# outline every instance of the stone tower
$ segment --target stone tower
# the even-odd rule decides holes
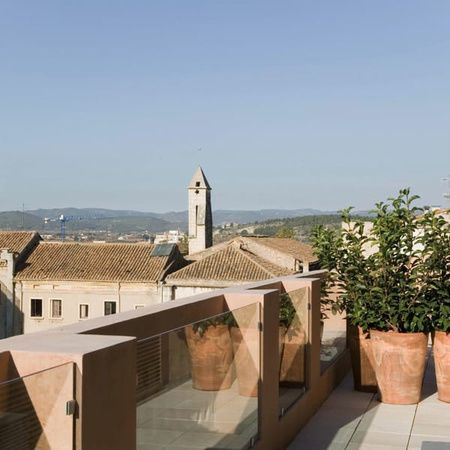
[[[191,254],[202,251],[211,246],[212,246],[212,221],[211,198],[211,188],[201,168],[202,167],[198,167],[188,187],[189,203],[189,254]]]

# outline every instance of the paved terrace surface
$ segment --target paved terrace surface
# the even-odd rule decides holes
[[[238,392],[238,384],[236,380],[231,389],[220,391],[200,391],[192,388],[192,381],[188,382],[162,393],[156,397],[138,406],[137,411],[137,450],[202,450],[210,448],[226,448],[232,450],[240,450],[248,447],[250,440],[257,432],[257,398],[241,397]]]
[[[321,408],[291,444],[287,450],[321,450],[325,449],[336,450],[346,449],[351,450],[398,450],[402,449],[419,450],[450,450],[450,403],[441,402],[437,398],[433,359],[429,357],[424,382],[421,402],[416,405],[389,405],[380,403],[377,399],[377,394],[370,394],[353,391],[351,373],[344,380],[324,403]]]

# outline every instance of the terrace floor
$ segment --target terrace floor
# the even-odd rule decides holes
[[[137,413],[137,450],[202,450],[216,447],[237,450],[248,448],[251,438],[257,434],[257,413],[258,405],[257,398],[239,396],[237,380],[231,388],[223,391],[200,391],[192,388],[192,382],[188,381],[176,387],[161,393],[154,398],[138,406]]]
[[[380,403],[377,399],[377,395],[353,391],[351,373],[344,380],[333,392],[314,416],[291,444],[287,450],[344,450],[398,450],[402,449],[419,450],[450,450],[450,404],[442,402],[437,399],[433,360],[432,355],[428,360],[421,401],[418,405],[389,405]]]
[[[200,391],[192,388],[192,380],[174,386],[168,386],[148,400],[139,404],[137,408],[137,450],[201,450],[218,448],[222,449],[241,450],[251,448],[253,439],[258,435],[258,399],[239,395],[237,379],[230,389],[221,391]],[[340,317],[325,320],[321,350],[321,368],[323,372],[346,347],[345,322]],[[284,412],[306,392],[303,386],[296,387],[279,387],[279,407],[280,413]]]

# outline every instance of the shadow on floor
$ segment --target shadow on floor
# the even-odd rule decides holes
[[[421,450],[450,450],[450,442],[423,442],[422,445]]]

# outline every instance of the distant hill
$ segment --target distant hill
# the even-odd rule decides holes
[[[68,233],[76,231],[109,231],[115,233],[140,232],[160,232],[173,228],[174,224],[159,218],[155,214],[130,211],[118,211],[103,209],[90,209],[62,208],[60,209],[42,209],[23,213],[19,211],[5,212],[0,212],[0,229],[5,230],[36,230],[44,234],[49,234],[58,233],[60,229],[60,225],[59,218],[62,214],[72,219],[66,223],[66,230]],[[43,220],[46,218],[50,219],[47,223]]]
[[[102,217],[106,218],[113,217],[160,217],[157,213],[135,211],[131,210],[116,210],[97,208],[55,208],[51,209],[41,209],[26,211],[29,213],[44,218],[57,218],[61,215],[69,216],[92,217]]]
[[[62,214],[68,216],[72,216],[112,218],[156,218],[168,223],[175,228],[186,228],[188,221],[188,211],[174,211],[163,213],[145,212],[129,210],[114,210],[98,208],[56,208],[54,209],[40,209],[27,212],[43,218],[57,218]],[[262,210],[217,210],[213,211],[213,221],[215,225],[220,225],[226,223],[238,223],[242,224],[275,219],[281,219],[290,217],[335,214],[335,211],[322,211],[314,209],[296,209],[292,210],[276,209],[264,209]]]
[[[269,220],[274,219],[280,219],[292,217],[324,215],[335,214],[336,212],[323,211],[312,209],[297,209],[293,210],[273,209],[264,209],[262,210],[217,210],[213,211],[213,219],[214,225],[221,225],[227,223],[234,223],[243,224]],[[154,215],[169,222],[187,224],[188,220],[188,211],[162,213]]]
[[[312,209],[296,209],[292,210],[276,209],[265,209],[261,210],[218,210],[213,212],[214,223],[218,225],[226,223],[235,223],[244,224],[276,219],[282,219],[292,217],[309,216],[316,215],[335,214],[335,212],[328,212]]]
[[[0,212],[0,229],[5,230],[37,230],[41,228],[43,223],[42,219],[34,215],[26,212],[24,214],[20,211],[11,211],[7,212]]]
[[[56,233],[60,228],[59,217],[63,215],[75,219],[67,222],[66,227],[67,232],[80,230],[103,231],[109,231],[117,233],[138,232],[144,231],[159,232],[174,229],[187,230],[188,216],[188,211],[160,213],[125,210],[115,210],[100,208],[56,208],[52,209],[41,209],[26,211],[23,215],[21,211],[0,212],[0,229],[22,229],[22,218],[24,229],[34,229],[46,233]],[[323,211],[312,209],[295,209],[291,210],[277,209],[264,209],[262,210],[217,210],[213,212],[213,221],[216,226],[228,223],[246,224],[300,217],[335,215],[335,211]],[[45,218],[52,220],[44,224]]]

